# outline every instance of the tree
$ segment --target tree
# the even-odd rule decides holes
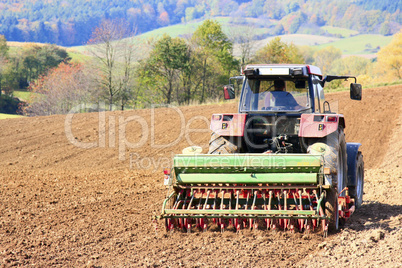
[[[208,81],[208,78],[215,78],[218,76],[216,71],[209,75],[207,73],[208,69],[211,68],[213,61],[217,63],[226,71],[228,76],[230,76],[230,71],[234,69],[238,64],[233,57],[232,52],[232,44],[222,30],[221,25],[217,21],[211,20],[205,20],[202,25],[197,28],[193,35],[192,40],[195,49],[200,56],[202,61],[202,81],[201,102],[205,102],[205,93]]]
[[[280,23],[278,23],[275,27],[273,33],[275,35],[283,35],[285,32],[285,30],[282,24]]]
[[[332,46],[329,46],[315,52],[314,55],[314,64],[318,66],[322,71],[323,74],[328,74],[331,68],[332,64],[335,60],[340,59],[342,55],[342,51]]]
[[[85,103],[90,100],[91,94],[93,90],[93,79],[90,72],[87,71],[83,65],[62,63],[58,66],[50,70],[47,75],[40,76],[35,82],[31,84],[30,89],[34,94],[30,95],[33,97],[28,102],[27,106],[23,108],[24,114],[30,116],[41,115],[64,114],[68,113],[74,106]]]
[[[189,46],[188,51],[189,63],[188,68],[184,68],[181,73],[181,79],[182,87],[184,90],[184,99],[183,101],[189,105],[191,100],[194,99],[198,88],[199,88],[203,80],[203,76],[199,71],[202,67],[202,62],[201,57],[196,50]]]
[[[392,27],[391,27],[389,22],[387,21],[385,21],[382,25],[380,29],[380,34],[387,36],[392,34]]]
[[[14,89],[18,88],[19,84],[19,70],[13,67],[15,65],[10,62],[4,62],[6,63],[2,68],[2,89],[5,93],[7,95],[11,95],[14,90]]]
[[[188,47],[184,40],[180,38],[175,38],[165,35],[157,41],[149,57],[143,65],[143,69],[141,77],[142,81],[149,86],[155,89],[155,91],[163,94],[163,97],[166,103],[170,104],[172,100],[172,94],[175,87],[177,91],[180,72],[189,67]]]
[[[282,42],[280,37],[276,37],[271,40],[268,44],[256,52],[254,59],[254,62],[259,63],[293,63],[297,64],[300,63],[304,63],[304,59],[303,56],[296,46],[292,43],[289,44],[285,42]]]
[[[231,41],[233,44],[237,44],[240,54],[240,65],[244,65],[250,62],[252,50],[254,49],[255,45],[254,34],[255,30],[255,26],[251,25],[246,25],[248,26],[240,27],[233,27],[229,29],[229,37]]]
[[[378,53],[378,62],[382,67],[385,71],[389,71],[391,73],[399,79],[402,79],[402,29],[399,33],[395,34],[393,38],[389,44],[381,49]]]
[[[292,34],[297,32],[302,24],[307,20],[307,15],[302,12],[298,12],[297,11],[296,16],[294,16],[289,27],[289,32]],[[296,4],[298,3],[293,3]]]
[[[120,100],[120,104],[121,110],[124,110],[125,106],[130,102],[131,98],[134,98],[134,102],[137,96],[138,88],[135,84],[134,74],[133,57],[134,52],[132,45],[125,45],[122,47],[123,51],[123,63],[119,65],[121,65],[122,73],[120,76],[120,89],[118,95]]]
[[[310,46],[306,46],[308,45],[304,46],[299,46],[298,48],[301,54],[303,55],[304,61],[307,64],[314,64],[314,54],[316,49]]]
[[[127,88],[128,84],[127,83],[131,80],[126,76],[132,74],[131,70],[133,59],[132,61],[134,46],[125,39],[130,34],[125,26],[123,21],[119,20],[104,20],[94,31],[90,40],[88,43],[91,46],[90,51],[94,57],[100,73],[99,85],[109,100],[109,110],[111,110],[116,99],[119,95],[126,97],[126,95],[121,92],[123,88]],[[120,69],[122,64],[124,71]]]
[[[7,55],[9,48],[7,44],[7,41],[5,37],[3,36],[5,35],[0,35],[0,57],[4,57],[7,56]]]
[[[49,69],[56,67],[62,62],[69,62],[71,58],[68,55],[66,50],[55,45],[44,45],[42,46],[34,44],[28,44],[23,47],[20,62],[17,62],[15,58],[14,60],[16,64],[15,69],[20,70],[19,75],[20,87],[23,88],[27,86],[32,81],[36,79],[41,75],[45,74]]]
[[[370,60],[362,57],[354,56],[348,56],[350,57],[340,58],[338,59],[333,62],[331,68],[331,73],[338,75],[361,75],[366,74],[370,71],[371,65],[372,65]]]
[[[371,60],[362,57],[354,56],[348,56],[348,57],[336,59],[332,64],[329,73],[335,75],[352,75],[356,76],[359,82],[364,85],[368,84],[372,81],[372,77],[371,73],[373,65]],[[337,88],[341,86],[347,87],[350,81],[336,80],[328,84],[328,88]]]
[[[0,35],[0,95],[1,97],[2,85],[2,81],[3,77],[2,75],[4,70],[7,63],[6,58],[7,58],[8,50],[9,48],[7,44],[7,40],[5,39],[4,35]]]

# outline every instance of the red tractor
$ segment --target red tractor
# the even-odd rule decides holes
[[[346,143],[344,131],[346,123],[343,115],[332,112],[329,104],[324,98],[324,85],[332,80],[353,78],[355,83],[350,83],[350,97],[355,100],[361,100],[362,88],[352,76],[323,76],[319,68],[311,65],[270,65],[247,65],[242,76],[232,77],[229,85],[224,87],[225,100],[235,98],[235,86],[241,87],[238,113],[225,113],[212,115],[211,124],[212,135],[208,154],[178,155],[174,158],[174,165],[173,169],[176,179],[173,193],[165,200],[161,217],[166,219],[166,226],[169,231],[175,225],[188,230],[194,224],[202,229],[206,229],[206,223],[212,220],[222,228],[232,225],[238,230],[245,227],[254,228],[305,230],[315,229],[321,222],[325,234],[328,230],[337,230],[340,222],[346,219],[362,204],[363,194],[364,165],[359,143]],[[165,208],[171,200],[170,209]]]

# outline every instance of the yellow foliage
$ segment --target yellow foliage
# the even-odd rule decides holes
[[[362,84],[363,88],[368,86],[372,84],[373,84],[373,80],[371,76],[367,74],[365,74],[357,76],[357,79],[358,83]]]
[[[378,61],[379,65],[382,70],[387,75],[387,74],[393,78],[402,79],[402,30],[397,34],[395,34],[390,44],[382,48],[378,53]]]
[[[291,63],[298,64],[304,63],[304,59],[303,56],[297,47],[292,43],[289,44],[281,41],[280,37],[276,37],[271,40],[268,44],[256,52],[254,60],[255,63]]]
[[[315,65],[317,65],[321,70],[324,75],[329,73],[328,72],[330,71],[332,64],[335,60],[340,59],[342,55],[342,51],[340,49],[336,48],[333,46],[329,46],[315,52],[314,55]]]

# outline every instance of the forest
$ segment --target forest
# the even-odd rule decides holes
[[[221,16],[229,17],[234,20],[246,23],[246,19],[258,19],[269,28],[267,35],[273,35],[293,33],[309,33],[322,26],[333,26],[356,30],[361,33],[378,33],[384,35],[392,35],[399,31],[402,21],[400,0],[308,0],[273,0],[269,1],[257,0],[154,0],[54,0],[50,1],[24,0],[2,0],[0,4],[0,34],[10,41],[49,43],[65,46],[76,46],[86,44],[95,28],[105,19],[119,19],[125,21],[125,26],[130,32],[143,33],[158,28],[199,19],[201,20]]]
[[[215,101],[221,98],[221,89],[231,76],[238,75],[242,67],[249,63],[302,63],[318,65],[325,74],[356,74],[364,86],[383,82],[388,83],[401,80],[402,64],[401,32],[402,18],[400,12],[401,0],[327,0],[273,0],[269,1],[257,0],[147,0],[49,0],[45,1],[27,0],[2,0],[0,4],[0,113],[17,113],[30,116],[66,113],[79,104],[83,104],[82,110],[86,111],[89,104],[103,102],[107,110],[144,108],[156,104],[166,104],[185,105]],[[378,34],[393,37],[391,44],[383,47],[375,46],[376,59],[353,56],[345,57],[340,49],[330,46],[322,47],[298,46],[274,36],[299,33],[330,36],[340,39],[344,30],[353,34]],[[126,38],[170,25],[191,23],[197,27],[191,35],[155,36],[137,43],[136,38]],[[224,16],[236,30],[224,32],[220,22]],[[85,52],[78,50],[79,60],[75,59],[69,47],[85,45]],[[256,50],[256,42],[271,36],[275,38]],[[346,85],[339,81],[328,86],[335,89]],[[11,41],[23,42],[17,47],[7,45]],[[326,32],[330,27],[337,28],[337,32]],[[375,49],[369,43],[366,49]],[[145,44],[148,50],[143,53]]]

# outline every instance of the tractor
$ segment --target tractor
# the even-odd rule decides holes
[[[359,149],[360,143],[346,143],[345,135],[346,122],[344,116],[332,111],[329,102],[325,101],[324,94],[325,84],[338,79],[345,80],[354,79],[354,83],[350,83],[350,97],[354,100],[362,100],[362,87],[353,76],[323,76],[319,68],[311,65],[291,64],[256,64],[246,66],[241,75],[230,78],[229,85],[224,86],[224,99],[233,99],[240,92],[238,113],[221,113],[212,115],[210,126],[212,130],[208,153],[202,154],[200,147],[188,147],[182,153],[174,156],[172,169],[165,169],[165,181],[171,190],[164,201],[160,218],[165,220],[165,227],[169,232],[177,228],[190,233],[194,228],[205,231],[211,226],[219,228],[222,232],[226,229],[240,230],[246,228],[252,229],[287,230],[294,232],[310,232],[321,229],[325,237],[330,232],[336,232],[341,224],[363,203],[364,166],[363,156]]]

